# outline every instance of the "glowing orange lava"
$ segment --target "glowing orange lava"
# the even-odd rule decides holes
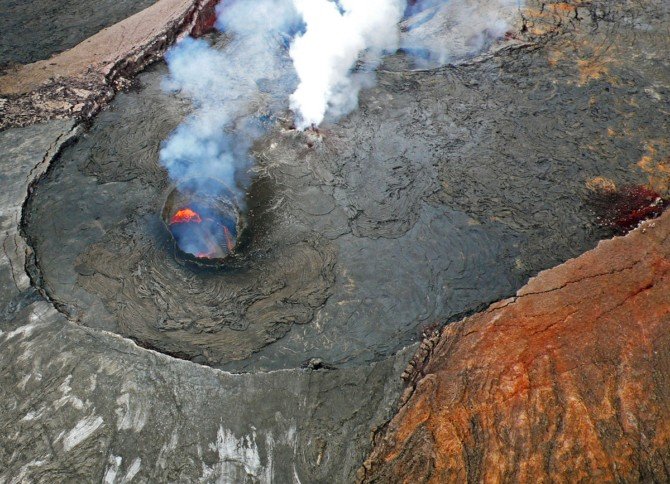
[[[188,223],[194,222],[197,223],[201,223],[202,219],[198,213],[189,208],[181,209],[174,214],[170,220],[169,224]]]

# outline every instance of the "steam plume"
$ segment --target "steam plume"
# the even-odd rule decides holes
[[[403,32],[400,44],[404,51],[414,55],[421,67],[437,67],[456,60],[470,57],[479,53],[497,39],[503,36],[511,27],[522,3],[522,0],[422,0],[407,8],[405,19],[401,25]]]
[[[377,66],[384,52],[394,52],[399,46],[398,22],[402,19],[405,4],[405,0],[341,0],[337,3],[326,0],[294,0],[295,7],[306,23],[306,31],[294,39],[290,52],[300,83],[290,100],[291,109],[297,114],[297,126],[303,129],[312,125],[319,125],[328,111],[336,117],[356,108],[359,89],[370,80],[371,71]],[[365,52],[365,67],[357,73],[351,73],[362,52]]]
[[[504,34],[517,11],[520,0],[420,0],[408,8],[405,0],[229,0],[221,3],[218,9],[217,28],[227,34],[214,49],[205,40],[185,39],[168,52],[166,58],[170,72],[164,86],[189,98],[196,109],[161,146],[160,158],[171,178],[177,182],[195,178],[212,177],[225,182],[231,190],[244,190],[249,148],[275,114],[290,107],[296,115],[296,126],[302,129],[320,124],[326,116],[336,118],[357,108],[359,90],[374,83],[374,71],[386,53],[393,53],[400,47],[419,56],[429,66],[439,65],[458,57],[475,54],[492,40]]]
[[[166,58],[170,73],[164,84],[165,88],[179,93],[192,101],[195,110],[172,134],[161,148],[160,159],[174,181],[182,181],[198,177],[213,177],[225,182],[232,190],[245,183],[239,177],[248,162],[248,151],[254,139],[261,135],[267,115],[282,105],[295,84],[286,52],[286,47],[298,17],[289,0],[260,0],[253,2],[240,0],[223,3],[218,11],[217,28],[226,33],[223,48],[215,49],[203,40],[186,38],[169,51]]]

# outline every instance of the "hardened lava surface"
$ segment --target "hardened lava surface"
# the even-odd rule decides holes
[[[202,363],[239,371],[293,367],[315,357],[335,366],[379,360],[417,339],[423,329],[436,322],[453,320],[516,291],[530,275],[584,252],[605,235],[587,201],[596,179],[618,185],[652,183],[663,191],[663,159],[667,158],[668,80],[651,31],[636,20],[608,17],[594,4],[591,9],[562,9],[554,15],[565,19],[560,31],[531,47],[520,46],[467,62],[432,70],[380,70],[377,86],[362,93],[359,110],[336,123],[326,123],[318,134],[297,132],[280,123],[254,146],[254,179],[248,194],[249,241],[237,260],[217,270],[198,270],[177,262],[159,212],[171,185],[157,160],[159,145],[188,113],[187,101],[159,89],[166,67],[159,65],[140,76],[140,89],[119,95],[109,110],[99,115],[89,132],[67,149],[35,188],[27,206],[24,229],[35,252],[34,277],[62,312],[82,324],[120,333],[154,349]],[[535,12],[535,29],[549,13],[544,10]],[[622,61],[635,52],[642,53],[634,63]],[[404,65],[399,58],[388,65]]]
[[[0,0],[0,68],[10,64],[24,64],[48,58],[53,54],[70,48],[101,30],[153,4],[156,0],[68,0],[55,2],[50,0],[32,0],[27,2],[14,0]]]

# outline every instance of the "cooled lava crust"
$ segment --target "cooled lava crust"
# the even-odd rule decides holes
[[[190,111],[185,100],[160,90],[166,66],[159,64],[138,77],[141,89],[119,95],[110,109],[98,116],[89,132],[66,150],[34,191],[26,207],[25,231],[36,254],[34,277],[62,311],[83,324],[114,331],[163,352],[234,371],[295,367],[315,356],[335,367],[379,360],[416,340],[428,324],[452,321],[516,291],[529,276],[580,254],[612,233],[599,226],[590,203],[589,181],[600,176],[619,186],[653,184],[659,192],[666,190],[661,161],[670,155],[667,144],[670,78],[654,56],[666,51],[662,37],[616,20],[607,3],[597,2],[582,8],[577,21],[574,10],[544,9],[528,20],[527,31],[551,24],[553,35],[544,38],[541,48],[520,47],[438,70],[404,71],[402,55],[391,57],[379,71],[377,86],[362,92],[359,109],[336,124],[325,124],[319,137],[278,126],[252,147],[257,169],[247,195],[248,243],[233,267],[201,270],[183,265],[174,255],[160,213],[170,182],[157,162],[159,145]],[[540,22],[554,14],[561,22]],[[654,16],[639,21],[655,24]],[[642,8],[630,12],[644,16]]]

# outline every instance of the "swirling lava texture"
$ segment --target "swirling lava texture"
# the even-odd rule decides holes
[[[638,118],[626,118],[625,105],[609,102],[622,89],[601,78],[584,86],[571,81],[576,73],[549,69],[544,52],[523,51],[523,55],[505,54],[454,68],[423,71],[381,70],[378,85],[362,93],[359,110],[337,123],[326,124],[318,135],[296,132],[280,121],[253,148],[254,166],[245,209],[250,223],[239,257],[220,268],[201,269],[179,262],[160,214],[171,185],[158,161],[158,147],[189,111],[186,100],[159,89],[165,66],[158,65],[140,76],[141,89],[119,95],[111,107],[97,118],[89,132],[67,148],[34,190],[26,209],[25,231],[35,252],[34,277],[62,311],[82,324],[120,333],[148,347],[193,361],[235,371],[296,367],[314,357],[336,366],[380,360],[416,340],[425,326],[455,319],[514,292],[528,276],[585,251],[602,236],[587,205],[586,181],[598,175],[621,183],[641,182],[645,175],[629,167],[643,154],[644,140],[662,136],[651,98],[639,97]],[[607,111],[608,124],[588,110],[565,106],[598,106]],[[606,123],[621,133],[629,122],[629,137],[608,136]],[[618,77],[634,79],[638,72],[621,70]]]

